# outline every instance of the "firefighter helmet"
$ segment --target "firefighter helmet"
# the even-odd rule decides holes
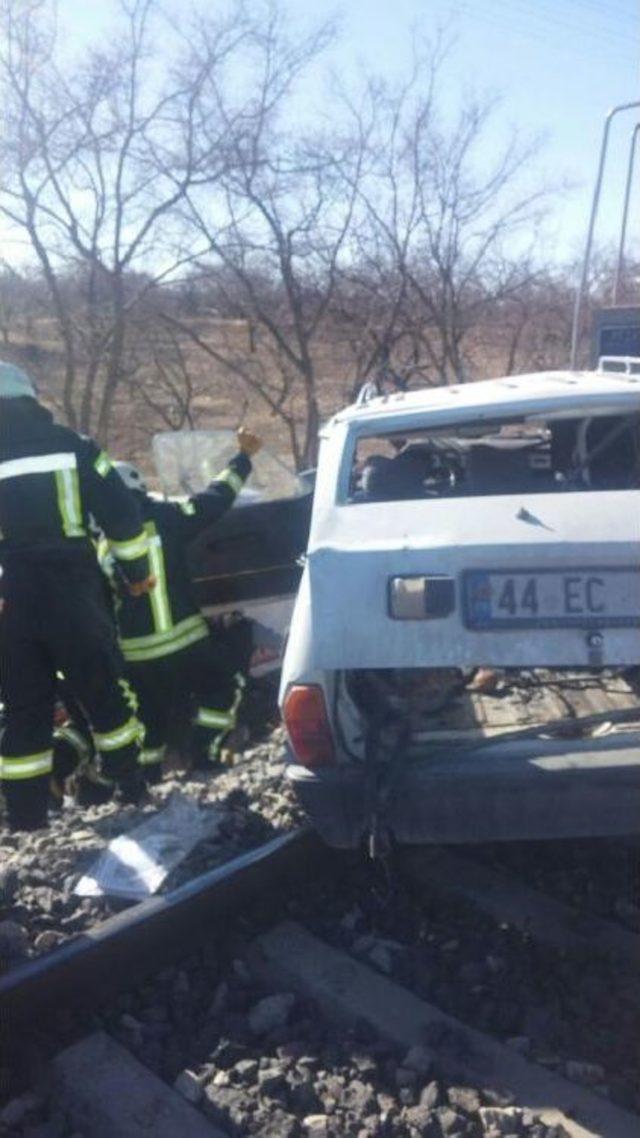
[[[29,376],[23,370],[8,362],[0,361],[0,398],[10,398],[23,397],[36,398],[36,393],[33,384]]]
[[[128,462],[121,461],[113,464],[116,471],[126,486],[131,490],[145,494],[148,492],[148,487],[142,475],[134,465]]]

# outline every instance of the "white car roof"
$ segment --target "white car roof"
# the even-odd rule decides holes
[[[433,412],[439,420],[444,412],[449,421],[468,419],[481,410],[483,419],[490,416],[493,409],[498,416],[511,412],[517,415],[548,411],[562,412],[563,404],[567,411],[584,403],[590,407],[594,404],[623,409],[640,403],[640,376],[612,372],[559,370],[511,376],[461,385],[430,387],[373,398],[365,403],[352,405],[339,412],[328,426],[339,423],[374,428],[386,418],[407,418]]]

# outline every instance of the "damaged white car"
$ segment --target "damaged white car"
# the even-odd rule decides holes
[[[309,545],[283,666],[281,704],[290,742],[288,775],[313,822],[330,845],[353,848],[369,837],[374,847],[389,837],[400,842],[458,842],[637,833],[640,820],[640,380],[638,362],[628,361],[610,371],[542,373],[383,397],[341,411],[323,430]]]

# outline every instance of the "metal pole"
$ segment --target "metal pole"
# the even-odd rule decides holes
[[[576,369],[580,321],[583,297],[587,287],[592,244],[600,197],[611,123],[614,117],[624,111],[640,107],[640,100],[616,106],[610,110],[606,116],[601,146],[598,170],[594,192],[583,263],[581,279],[576,296],[573,321],[570,365],[571,371]]]
[[[617,304],[620,284],[623,269],[628,217],[637,143],[640,135],[640,123],[637,123],[631,135],[629,156],[623,213],[619,247],[613,293],[613,305]]]

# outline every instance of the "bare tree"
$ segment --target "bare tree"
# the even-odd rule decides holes
[[[210,255],[199,263],[203,272],[210,270],[216,309],[245,318],[253,330],[253,354],[247,358],[194,332],[193,341],[262,400],[286,426],[296,467],[311,465],[316,459],[322,382],[315,353],[338,281],[342,256],[346,253],[354,215],[364,150],[334,125],[332,132],[317,130],[296,136],[283,130],[277,113],[295,93],[297,80],[330,42],[331,27],[323,27],[296,42],[287,36],[281,14],[274,10],[255,38],[254,98],[257,111],[251,134],[234,135],[233,157],[224,176],[224,225],[220,220],[219,206],[212,211],[209,199],[197,191],[188,194],[189,218],[200,240],[208,241]],[[217,92],[216,107],[223,105],[223,92]],[[183,332],[190,334],[188,323],[183,322]]]
[[[416,351],[414,326],[409,319],[409,275],[407,269],[419,222],[420,184],[417,172],[410,168],[416,149],[409,131],[426,132],[430,121],[435,88],[442,59],[442,45],[439,39],[431,50],[415,62],[411,72],[403,84],[392,90],[380,77],[369,77],[359,102],[347,95],[342,96],[343,113],[352,123],[352,134],[360,139],[365,151],[357,193],[356,223],[353,228],[350,259],[345,266],[332,305],[332,314],[339,328],[346,332],[352,356],[352,391],[354,395],[364,379],[391,365],[408,378],[412,374],[424,375],[420,350]],[[415,94],[419,89],[420,101],[416,105]]]
[[[173,56],[158,47],[160,9],[155,0],[122,0],[120,24],[110,38],[113,46],[90,48],[75,66],[59,63],[56,28],[49,0],[1,0],[0,88],[8,124],[1,154],[4,178],[0,196],[0,212],[26,235],[46,281],[64,355],[63,407],[69,423],[106,439],[118,387],[128,378],[128,333],[137,307],[150,290],[171,279],[195,254],[183,244],[176,208],[205,172],[209,187],[227,166],[229,114],[212,118],[210,105],[203,109],[202,95],[209,78],[241,50],[247,24],[241,9],[209,28],[205,52],[178,38]],[[71,274],[77,283],[75,297],[64,284]]]
[[[45,286],[64,377],[52,395],[72,425],[107,440],[116,407],[133,398],[157,421],[173,428],[193,425],[207,388],[196,360],[209,359],[243,406],[250,393],[282,424],[298,469],[315,463],[320,416],[382,365],[424,382],[461,382],[470,375],[491,337],[492,313],[507,321],[510,337],[499,341],[509,369],[536,355],[534,324],[542,303],[531,247],[545,195],[522,184],[535,150],[515,140],[492,161],[484,144],[494,105],[466,100],[454,126],[446,124],[438,108],[444,53],[441,43],[417,60],[408,80],[398,89],[371,78],[361,97],[333,102],[333,118],[311,125],[283,113],[292,108],[306,72],[322,55],[334,34],[327,23],[306,36],[289,35],[286,18],[276,7],[234,6],[223,17],[200,15],[190,7],[171,25],[158,0],[120,0],[120,17],[107,46],[89,47],[79,64],[61,54],[53,0],[0,0],[0,87],[6,126],[1,146],[0,214],[27,239]],[[6,305],[0,334],[9,339],[11,314]],[[340,393],[328,369],[339,370],[345,364]],[[213,323],[221,317],[242,325]]]
[[[204,394],[208,385],[198,380],[183,338],[161,318],[153,313],[139,314],[132,331],[130,375],[127,381],[132,407],[140,403],[146,413],[144,417],[149,425],[149,435],[160,425],[169,430],[193,429],[196,425],[196,400]]]
[[[380,82],[369,86],[376,127],[372,140],[378,158],[361,188],[368,231],[365,241],[368,248],[376,248],[386,278],[395,282],[387,341],[405,367],[429,382],[463,382],[473,370],[473,359],[465,352],[473,331],[489,309],[523,287],[521,246],[534,246],[547,194],[543,189],[529,189],[522,183],[536,152],[535,144],[521,144],[515,136],[498,157],[487,162],[485,140],[494,105],[491,101],[466,100],[453,126],[444,125],[438,103],[445,51],[440,43],[417,61],[413,72],[402,88],[393,91]]]
[[[39,318],[46,318],[49,312],[47,290],[39,273],[23,267],[19,270],[5,260],[0,260],[0,333],[3,345],[16,360],[32,366],[45,355],[33,339],[35,321]]]
[[[542,267],[535,269],[526,262],[522,267],[521,285],[490,309],[477,330],[474,349],[477,354],[486,358],[496,373],[506,375],[531,371],[537,371],[566,366],[570,341],[573,304],[573,291],[570,277],[566,272]]]

